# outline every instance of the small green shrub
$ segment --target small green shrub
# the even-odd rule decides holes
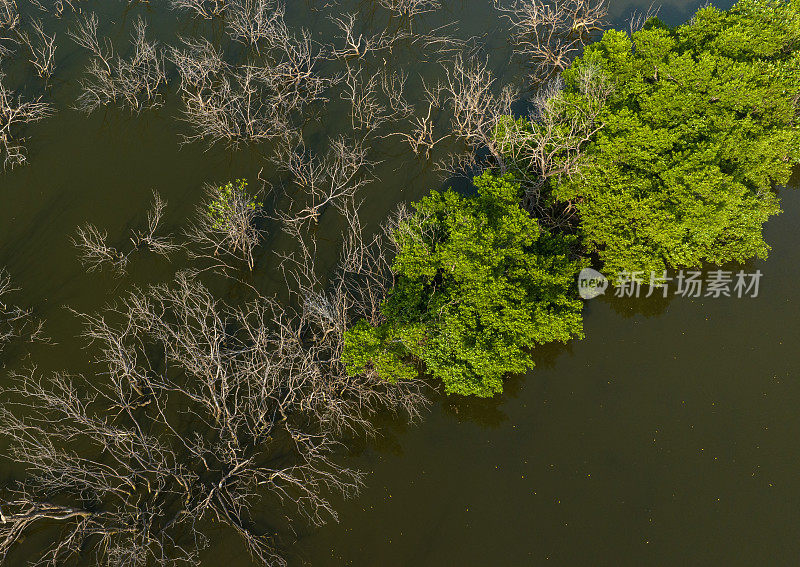
[[[247,194],[246,188],[248,184],[246,180],[239,179],[214,188],[214,196],[208,205],[208,215],[211,220],[214,229],[222,231],[229,230],[232,219],[240,215],[240,209],[247,211],[255,211],[264,204]]]

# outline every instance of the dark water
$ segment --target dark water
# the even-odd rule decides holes
[[[765,234],[774,247],[769,260],[747,266],[764,272],[759,298],[693,300],[676,298],[666,303],[615,299],[589,301],[586,314],[586,339],[541,355],[539,368],[514,382],[507,395],[493,403],[444,403],[435,409],[424,425],[398,436],[396,445],[360,459],[373,475],[360,500],[342,508],[346,522],[325,529],[302,542],[312,564],[391,565],[796,565],[800,552],[800,486],[797,480],[800,452],[795,441],[800,430],[797,342],[799,337],[797,284],[800,273],[800,253],[796,245],[800,196],[796,191],[783,191],[784,214],[769,224]]]
[[[302,533],[290,553],[293,565],[419,566],[614,565],[796,565],[800,557],[800,448],[800,382],[796,380],[800,254],[796,244],[800,193],[782,189],[784,213],[766,226],[766,237],[773,247],[770,259],[746,266],[764,272],[759,298],[651,301],[602,298],[586,302],[586,340],[537,352],[538,367],[527,376],[511,378],[505,395],[490,401],[438,400],[422,425],[387,427],[387,436],[345,461],[368,472],[367,485],[359,499],[337,503],[342,522]],[[171,98],[163,108],[134,117],[124,110],[98,111],[89,118],[64,108],[77,93],[75,79],[86,60],[63,36],[56,83],[49,94],[62,108],[58,115],[27,130],[30,166],[0,174],[0,259],[24,290],[21,299],[48,320],[47,332],[58,345],[6,350],[4,363],[11,368],[37,364],[44,368],[86,369],[87,355],[76,336],[81,327],[62,305],[85,311],[96,311],[134,283],[168,280],[176,267],[145,256],[133,260],[128,278],[83,272],[69,239],[77,225],[90,221],[108,230],[112,242],[124,243],[127,229],[141,221],[153,188],[169,201],[167,228],[177,230],[199,202],[203,183],[257,175],[269,148],[209,149],[202,142],[179,147],[177,135],[187,128],[175,120],[178,104]],[[412,200],[443,183],[430,164],[396,145],[376,149],[385,161],[376,172],[379,180],[365,190],[364,217],[374,228],[399,200]],[[484,34],[494,70],[509,77],[516,74],[490,2],[453,2],[428,25],[458,19],[462,35]],[[205,555],[204,566],[245,566],[250,561],[236,539],[221,532]],[[139,7],[163,40],[193,27],[154,5]],[[685,20],[700,3],[682,1],[665,4],[660,15],[672,24]],[[97,4],[111,21],[105,33],[125,37],[125,16],[115,3]],[[278,279],[276,263],[267,253],[259,259],[257,279],[266,286]],[[315,126],[320,136],[343,128],[346,119],[331,112]],[[618,25],[642,2],[618,2],[610,9]],[[297,19],[318,17],[300,2],[289,11]],[[427,74],[427,67],[398,58],[389,63]],[[11,463],[0,461],[0,479],[12,478],[19,470]]]

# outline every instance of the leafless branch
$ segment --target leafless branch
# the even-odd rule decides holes
[[[13,287],[10,276],[3,267],[0,271],[0,354],[9,342],[15,339],[22,339],[28,341],[45,340],[42,334],[43,322],[34,320],[32,309],[26,309],[7,303],[7,296],[19,289]]]
[[[226,25],[230,36],[236,41],[240,41],[253,47],[258,51],[260,43],[265,42],[269,48],[278,47],[278,42],[290,35],[283,21],[285,6],[277,0],[228,0],[226,11]]]
[[[379,3],[386,9],[392,12],[401,18],[410,19],[420,14],[437,10],[441,8],[441,4],[440,0],[379,0]]]
[[[290,233],[296,234],[308,225],[317,223],[322,213],[330,206],[338,208],[345,202],[353,198],[360,189],[372,180],[371,171],[374,163],[368,159],[366,148],[357,142],[341,137],[333,141],[329,150],[323,157],[308,151],[301,138],[295,146],[287,145],[280,149],[276,159],[278,166],[290,174],[290,182],[286,192],[292,202],[282,210],[276,213],[276,217]]]
[[[223,15],[228,3],[226,0],[170,0],[170,6],[174,9],[189,11],[205,19],[212,19],[217,18]]]
[[[167,204],[156,191],[153,191],[153,202],[151,208],[147,214],[147,228],[143,230],[134,230],[131,239],[134,249],[139,249],[146,246],[150,251],[167,258],[173,253],[182,248],[180,245],[176,244],[170,236],[157,236],[156,233],[160,225]]]
[[[655,6],[655,3],[651,3],[645,11],[634,11],[630,16],[628,20],[629,28],[629,32],[631,36],[637,31],[643,28],[644,24],[652,17],[657,17],[660,10],[660,7]]]
[[[256,518],[251,509],[265,506],[292,523],[296,517],[316,525],[337,517],[328,496],[337,492],[351,497],[362,484],[362,473],[338,465],[333,458],[342,434],[372,429],[370,416],[383,409],[415,415],[426,404],[419,383],[390,384],[374,376],[349,377],[339,359],[350,302],[345,288],[303,290],[307,298],[301,311],[288,310],[271,299],[261,297],[238,307],[217,300],[201,283],[181,273],[172,285],[158,285],[131,294],[120,307],[100,315],[83,315],[86,338],[96,353],[97,375],[91,378],[58,373],[42,376],[34,370],[16,375],[14,385],[3,392],[8,399],[0,409],[1,432],[11,443],[10,456],[27,468],[27,478],[0,494],[0,559],[25,547],[24,538],[34,528],[51,529],[52,542],[33,564],[60,563],[92,549],[98,564],[120,566],[197,564],[197,553],[208,543],[207,521],[212,520],[237,532],[255,559],[268,566],[283,566],[275,527]],[[366,268],[365,253],[359,239],[349,253],[349,277]]]
[[[25,140],[17,134],[18,129],[22,125],[39,121],[52,115],[53,109],[49,104],[41,101],[42,97],[38,97],[32,101],[24,101],[20,95],[16,96],[3,85],[4,76],[0,72],[0,152],[3,156],[6,169],[27,162],[26,150],[23,144]]]
[[[375,53],[392,48],[396,42],[409,36],[406,32],[399,30],[394,34],[385,29],[376,34],[368,35],[356,30],[358,22],[358,13],[349,13],[338,17],[331,16],[331,19],[341,32],[340,38],[345,46],[341,48],[332,48],[331,56],[338,58],[362,58],[371,53]]]
[[[592,32],[601,30],[605,24],[608,11],[608,0],[515,0],[511,6],[501,9],[509,20],[514,31],[514,50],[525,61],[533,66],[531,83],[535,86],[539,81],[548,80],[565,69],[576,55],[590,40]]]
[[[368,136],[375,133],[381,125],[388,121],[395,121],[408,116],[414,111],[406,101],[403,94],[407,75],[401,74],[390,74],[384,69],[380,69],[372,74],[365,72],[363,67],[352,67],[348,66],[341,96],[343,100],[349,101],[351,124],[353,130],[363,133]]]
[[[104,36],[102,43],[98,38],[98,20],[96,14],[92,13],[68,34],[79,44],[90,52],[91,58],[86,73],[86,78],[82,81],[83,93],[78,97],[77,108],[83,112],[90,113],[100,107],[123,101],[133,112],[139,112],[145,109],[157,107],[163,103],[159,90],[167,83],[164,61],[164,50],[155,42],[150,42],[146,39],[147,23],[139,17],[134,25],[132,52],[128,59],[116,56],[110,39]]]
[[[85,0],[29,0],[32,5],[43,12],[52,13],[56,18],[61,18],[66,10],[69,9],[73,12],[82,12],[81,2]]]
[[[80,262],[90,272],[98,270],[107,264],[111,266],[120,274],[124,274],[128,259],[127,255],[122,254],[115,248],[107,244],[108,235],[106,231],[102,231],[93,225],[88,223],[85,225],[77,228],[77,235],[71,242],[80,249],[79,258]]]
[[[41,20],[34,20],[31,24],[35,37],[33,40],[25,30],[18,30],[19,40],[27,46],[31,57],[29,61],[35,68],[38,75],[48,84],[53,74],[55,65],[56,39],[56,34],[49,36],[43,31]]]
[[[167,203],[154,190],[152,208],[147,214],[147,228],[143,230],[133,230],[130,240],[132,245],[128,251],[123,253],[107,243],[108,237],[107,233],[88,223],[82,227],[78,227],[76,235],[72,240],[73,244],[79,249],[79,261],[91,272],[101,269],[108,264],[119,276],[125,274],[128,263],[132,255],[143,248],[167,258],[182,247],[167,236],[156,236]]]
[[[17,32],[20,21],[20,15],[16,4],[16,0],[0,0],[0,61],[7,56],[13,51],[13,46],[18,43],[18,36]]]
[[[450,136],[450,134],[435,136],[433,114],[434,109],[441,110],[443,85],[438,84],[433,88],[423,85],[427,107],[426,115],[414,115],[410,120],[412,128],[410,132],[397,131],[389,135],[398,136],[407,141],[416,156],[424,155],[426,159],[430,158],[430,153],[437,144]]]
[[[0,0],[0,32],[12,30],[19,24],[20,17],[17,5],[16,0]]]
[[[580,105],[572,103],[562,95],[560,79],[552,80],[546,87],[541,89],[533,101],[533,109],[527,122],[521,123],[507,117],[496,131],[497,144],[505,169],[517,175],[525,191],[524,205],[539,218],[548,224],[557,225],[569,220],[560,216],[553,218],[542,198],[542,191],[551,181],[578,175],[585,159],[584,148],[589,141],[604,125],[597,119],[613,87],[600,70],[589,65],[580,67],[578,90],[585,96],[586,104]],[[558,215],[571,215],[575,212],[569,207],[558,210]]]
[[[244,142],[255,142],[284,137],[292,130],[292,116],[301,116],[304,108],[309,104],[323,99],[323,93],[332,80],[316,76],[315,67],[322,55],[315,51],[307,34],[298,41],[290,37],[263,63],[252,62],[237,67],[225,62],[221,52],[206,40],[184,40],[184,49],[173,49],[172,56],[181,76],[181,90],[185,104],[184,118],[195,129],[195,134],[185,138],[186,143],[203,138],[235,145]]]
[[[494,136],[495,126],[502,117],[511,114],[511,105],[517,94],[513,87],[505,85],[496,94],[495,80],[489,69],[487,60],[476,57],[466,61],[459,55],[445,68],[446,76],[444,84],[437,88],[441,90],[445,105],[451,112],[452,135],[459,139],[470,149],[469,153],[456,156],[455,161],[443,167],[450,169],[452,174],[460,174],[461,170],[469,170],[474,166],[479,150],[487,150],[503,172],[504,168],[501,153]]]

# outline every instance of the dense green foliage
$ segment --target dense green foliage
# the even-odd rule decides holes
[[[452,192],[433,193],[416,205],[416,212],[397,226],[396,284],[381,308],[386,322],[375,327],[362,320],[347,332],[343,359],[352,373],[371,369],[390,381],[413,375],[415,362],[443,381],[446,392],[487,396],[502,391],[502,376],[531,368],[530,347],[550,341],[565,341],[581,335],[581,302],[572,296],[574,277],[582,264],[569,256],[579,239],[587,252],[597,252],[608,275],[624,271],[645,272],[765,257],[769,249],[761,234],[764,221],[781,210],[774,186],[785,183],[800,157],[798,118],[800,82],[800,0],[743,0],[729,11],[703,7],[688,24],[672,28],[654,18],[633,35],[609,30],[563,73],[563,89],[540,99],[535,120],[500,118],[493,133],[509,174],[499,178],[487,173],[475,180],[479,195],[466,199]],[[516,178],[535,188],[537,215],[573,204],[580,215],[577,237],[546,230],[520,206],[523,195]]]
[[[397,283],[382,307],[386,322],[375,328],[362,321],[347,332],[343,358],[350,372],[360,372],[369,367],[388,380],[395,380],[415,371],[408,362],[421,361],[429,373],[443,381],[446,392],[489,396],[502,391],[502,378],[508,373],[522,372],[533,366],[528,349],[534,345],[582,336],[581,301],[575,297],[574,279],[583,264],[569,257],[574,239],[547,233],[519,206],[520,188],[509,179],[486,173],[474,180],[479,194],[466,199],[453,192],[434,192],[415,205],[416,212],[398,225],[394,235],[399,249],[393,265]]]
[[[577,203],[587,249],[598,252],[609,274],[624,270],[660,271],[666,267],[699,266],[702,262],[721,263],[765,256],[769,249],[762,236],[762,223],[781,210],[772,186],[787,182],[793,164],[800,162],[800,136],[798,132],[798,99],[800,92],[800,2],[744,0],[727,12],[710,6],[700,9],[689,23],[671,29],[654,18],[632,36],[611,29],[564,73],[564,97],[585,104],[586,97],[579,90],[580,69],[585,66],[599,68],[614,88],[598,118],[603,125],[585,149],[586,159],[579,174],[554,186],[555,197]]]

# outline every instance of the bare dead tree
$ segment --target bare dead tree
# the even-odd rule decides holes
[[[468,58],[474,56],[479,49],[478,38],[474,36],[466,39],[458,37],[454,34],[457,22],[450,22],[427,32],[413,34],[412,43],[420,47],[419,59],[427,62],[433,55],[432,59],[439,62],[452,60],[457,55]]]
[[[603,126],[598,117],[613,87],[600,70],[590,65],[580,67],[578,90],[585,98],[586,104],[575,104],[563,96],[560,79],[552,80],[546,87],[541,89],[533,101],[533,108],[527,121],[519,122],[508,117],[496,131],[496,142],[506,170],[515,174],[525,191],[523,203],[527,209],[536,214],[539,219],[552,226],[564,225],[575,212],[570,205],[553,210],[549,208],[547,199],[543,199],[543,190],[553,182],[578,175],[586,158],[583,151],[586,145]]]
[[[17,328],[19,322],[25,320],[30,316],[30,312],[15,306],[10,306],[5,303],[5,296],[18,289],[12,287],[10,277],[5,268],[0,269],[0,326],[0,353],[7,342],[20,334]]]
[[[0,354],[9,342],[16,339],[21,339],[27,341],[45,340],[43,333],[43,322],[35,320],[32,309],[24,308],[8,303],[7,297],[12,293],[20,289],[13,287],[10,276],[4,268],[0,268]]]
[[[227,31],[232,39],[253,47],[256,51],[260,51],[262,44],[266,44],[268,48],[278,47],[281,38],[288,36],[289,32],[284,23],[285,5],[279,0],[170,0],[171,8],[187,11],[205,19],[224,18]]]
[[[447,77],[443,89],[453,115],[452,122],[454,133],[473,148],[487,147],[494,155],[499,155],[492,139],[493,131],[498,117],[510,114],[512,102],[516,94],[512,87],[504,86],[498,96],[493,91],[495,80],[488,67],[488,61],[475,58],[468,62],[459,56],[453,61],[452,68],[446,68]]]
[[[437,144],[450,136],[450,133],[437,136],[434,131],[434,124],[433,113],[434,109],[441,110],[442,106],[442,96],[443,86],[439,84],[432,88],[423,83],[424,98],[427,105],[427,111],[425,115],[413,115],[413,110],[409,113],[413,116],[410,120],[411,128],[410,132],[401,131],[393,132],[388,136],[398,136],[406,141],[410,146],[415,155],[419,156],[424,154],[426,160],[430,157],[430,153]]]
[[[235,70],[226,64],[214,69],[203,70],[201,75],[189,75],[200,66],[179,67],[181,74],[181,88],[185,105],[184,118],[197,133],[184,137],[184,143],[206,138],[213,142],[223,140],[233,147],[242,142],[256,142],[280,137],[289,127],[289,119],[284,108],[273,103],[267,76],[262,68],[250,65]],[[177,61],[185,62],[188,58],[178,58]]]
[[[336,209],[345,221],[340,259],[332,273],[326,274],[317,264],[316,245],[312,227],[303,227],[295,223],[287,223],[283,228],[296,242],[295,252],[279,255],[282,259],[281,266],[290,292],[302,309],[301,320],[307,321],[315,331],[308,335],[312,340],[306,344],[317,353],[328,353],[324,356],[330,363],[327,372],[328,386],[313,395],[315,402],[336,400],[336,392],[349,392],[362,412],[358,418],[354,407],[343,401],[317,406],[318,415],[339,432],[347,431],[354,433],[360,430],[373,435],[376,431],[368,416],[383,407],[415,419],[427,404],[423,385],[416,380],[400,381],[395,389],[372,370],[356,375],[349,375],[341,360],[346,332],[354,321],[364,318],[377,325],[383,321],[381,307],[394,282],[394,275],[391,269],[390,241],[383,233],[366,240],[358,212],[359,206],[355,196],[346,196],[336,201]]]
[[[232,70],[224,60],[222,52],[205,39],[195,40],[183,39],[184,49],[172,48],[171,58],[177,67],[181,78],[180,88],[185,105],[184,119],[194,127],[197,133],[187,138],[186,142],[209,136],[213,140],[226,140],[234,144],[241,138],[258,139],[266,135],[261,132],[269,132],[272,118],[261,104],[252,108],[248,102],[253,100],[253,95],[258,94],[247,79],[242,80],[244,92],[236,92],[229,76]],[[255,101],[260,101],[260,97],[256,97]]]
[[[6,393],[24,400],[18,404],[8,403],[0,413],[5,432],[14,442],[10,455],[28,468],[31,476],[0,502],[0,558],[4,558],[28,531],[56,521],[61,530],[51,547],[30,556],[34,565],[55,564],[75,558],[89,545],[96,546],[97,565],[134,566],[149,564],[175,565],[197,559],[195,552],[182,553],[181,546],[172,544],[164,530],[164,499],[175,493],[172,485],[194,481],[194,475],[173,462],[174,457],[158,438],[142,432],[137,423],[126,423],[127,412],[132,412],[130,386],[116,392],[113,387],[100,390],[80,378],[59,373],[43,378],[33,373],[17,376],[17,385]],[[49,501],[52,495],[73,501],[73,505],[65,506]],[[140,494],[155,494],[154,498],[140,502]],[[76,451],[76,441],[82,442],[82,454]],[[88,389],[88,395],[78,389],[79,385]]]
[[[18,38],[15,32],[18,28],[20,20],[18,8],[16,4],[16,0],[0,0],[0,60],[11,53],[13,49],[13,45],[17,43]]]
[[[272,43],[265,67],[270,77],[270,82],[274,91],[280,94],[279,101],[293,110],[300,110],[312,102],[326,100],[323,93],[331,86],[337,83],[340,78],[322,76],[318,68],[328,57],[324,49],[318,46],[312,41],[310,31],[303,29],[296,35],[290,32],[281,19],[281,25],[276,26],[277,33]],[[283,100],[288,100],[288,104]]]
[[[214,451],[218,448],[200,438],[178,438],[157,415],[136,415],[137,403],[144,403],[128,383],[111,381],[95,388],[88,380],[59,373],[44,378],[32,374],[17,376],[17,386],[8,393],[36,403],[35,407],[21,401],[13,414],[6,405],[1,412],[5,431],[13,440],[12,456],[28,467],[30,477],[0,503],[0,557],[5,556],[31,528],[50,521],[57,521],[61,532],[53,535],[53,544],[31,564],[59,564],[91,551],[98,565],[121,566],[197,564],[199,551],[205,544],[205,534],[193,532],[201,521],[215,520],[239,530],[254,555],[267,565],[284,565],[283,561],[273,553],[270,537],[252,533],[239,513],[242,502],[260,482],[269,483],[269,471],[254,471],[247,459],[238,460]],[[53,495],[73,503],[64,507],[50,501]],[[200,472],[216,482],[201,481]],[[148,397],[149,405],[155,406],[156,398]],[[106,329],[89,331],[101,336]],[[180,537],[188,531],[187,542]]]
[[[284,23],[285,6],[277,0],[228,0],[226,10],[226,25],[231,38],[249,45],[258,50],[260,43],[265,42],[270,47],[276,47],[276,42],[290,34]]]
[[[514,31],[514,51],[533,67],[531,83],[535,86],[539,81],[546,80],[566,69],[576,54],[590,41],[592,32],[601,30],[606,21],[608,10],[608,0],[515,0],[512,5],[501,9],[509,20]]]
[[[120,275],[125,273],[128,257],[107,243],[108,234],[88,222],[85,226],[78,226],[76,237],[72,239],[73,244],[79,249],[79,259],[81,263],[90,273],[100,269],[105,265],[109,265]]]
[[[630,16],[628,20],[629,28],[629,33],[632,37],[635,32],[640,30],[648,20],[654,17],[657,17],[660,10],[660,6],[656,6],[652,2],[645,11],[634,11]]]
[[[347,75],[343,82],[343,89],[340,95],[342,100],[349,102],[349,110],[351,126],[354,131],[373,130],[382,122],[386,107],[379,102],[377,91],[377,85],[380,75],[380,71],[373,74],[366,73],[363,66],[352,66],[347,65]]]
[[[19,23],[19,18],[20,18],[16,0],[0,0],[0,30],[6,30],[6,31],[14,29]]]
[[[255,142],[283,137],[292,130],[292,117],[302,119],[303,109],[313,102],[324,100],[323,94],[332,80],[316,75],[315,67],[323,55],[315,51],[308,35],[304,35],[299,42],[288,36],[280,47],[270,51],[270,56],[260,63],[252,62],[237,67],[226,62],[221,51],[206,40],[184,40],[184,48],[172,50],[172,58],[179,71],[184,105],[184,119],[195,129],[195,135],[185,136],[185,142],[208,138],[211,142],[224,141],[233,146],[243,142]]]
[[[116,248],[108,244],[108,236],[106,231],[100,229],[89,223],[77,228],[76,235],[72,240],[73,244],[79,249],[79,261],[90,273],[109,265],[119,276],[125,274],[128,263],[133,254],[143,249],[147,249],[166,258],[181,248],[170,236],[158,236],[157,233],[166,207],[166,203],[155,190],[153,196],[153,204],[147,214],[147,228],[140,230],[134,229],[130,238],[131,246],[126,252],[121,252]]]
[[[297,140],[296,145],[287,144],[280,148],[275,159],[279,167],[289,174],[289,182],[285,190],[290,200],[289,204],[275,214],[275,218],[282,223],[285,230],[294,235],[319,221],[321,214],[330,206],[338,208],[345,202],[354,197],[359,190],[373,180],[371,173],[374,163],[368,159],[366,148],[359,142],[340,137],[332,141],[327,153],[321,156],[308,151],[302,139]]]
[[[42,102],[42,96],[30,101],[24,101],[21,95],[15,95],[2,84],[4,76],[0,71],[0,152],[3,156],[4,167],[8,168],[25,163],[27,159],[24,144],[25,139],[20,136],[18,132],[21,126],[39,121],[52,115],[54,111],[50,104]]]
[[[349,102],[351,123],[353,130],[368,136],[374,134],[380,126],[387,122],[396,121],[409,116],[413,111],[412,106],[404,99],[404,90],[407,77],[404,73],[390,73],[381,68],[373,73],[366,72],[363,66],[353,67],[348,65],[340,98]]]
[[[381,75],[380,87],[382,92],[386,99],[387,105],[391,111],[390,118],[393,120],[399,120],[407,117],[413,114],[413,106],[405,99],[406,84],[408,76],[404,71],[400,70],[399,72],[383,72]]]
[[[302,28],[295,33],[284,22],[284,5],[278,0],[229,0],[227,19],[228,30],[233,40],[245,42],[255,48],[264,57],[264,61],[258,65],[262,70],[263,77],[275,95],[275,102],[294,110],[318,99],[322,93],[335,79],[320,76],[317,67],[328,58],[325,50],[312,40],[310,32]]]
[[[585,98],[586,105],[573,103],[563,96],[560,78],[552,80],[540,87],[533,99],[533,109],[527,120],[519,121],[513,116],[511,105],[517,94],[507,86],[496,93],[493,78],[484,60],[475,59],[466,62],[458,56],[446,72],[446,81],[438,86],[451,112],[452,131],[471,151],[465,154],[457,154],[439,166],[449,174],[469,176],[482,166],[496,167],[501,173],[513,173],[524,189],[523,205],[547,225],[564,227],[575,214],[571,204],[554,207],[551,198],[544,198],[552,181],[577,175],[585,159],[584,150],[587,143],[603,126],[597,119],[613,87],[600,70],[590,65],[581,66],[578,78],[578,90]],[[426,123],[421,121],[417,131],[425,141]],[[477,162],[481,151],[488,153],[488,162]],[[412,145],[416,142],[414,136],[406,135]],[[437,94],[434,90],[428,97],[435,100]]]
[[[210,186],[206,187],[206,199],[198,208],[196,221],[185,232],[186,237],[193,246],[189,248],[190,257],[196,260],[201,259],[211,262],[210,267],[226,273],[236,272],[235,262],[245,263],[250,271],[255,265],[255,250],[264,237],[264,232],[259,225],[263,215],[262,204],[258,202],[256,197],[249,194],[246,189],[247,183],[240,180],[236,182],[230,182],[220,187]]]
[[[164,50],[155,42],[151,42],[146,39],[147,23],[139,17],[134,24],[132,51],[128,59],[115,55],[113,46],[109,38],[104,37],[102,43],[98,38],[98,17],[92,12],[76,28],[69,32],[73,40],[88,51],[91,57],[86,73],[86,78],[82,81],[83,93],[78,97],[77,108],[83,112],[90,113],[102,106],[122,102],[135,112],[160,106],[163,101],[159,91],[167,83],[164,59]]]
[[[380,5],[400,17],[406,19],[411,19],[420,14],[437,10],[441,8],[441,4],[440,0],[379,0]]]
[[[343,233],[342,251],[337,269],[336,276],[333,280],[337,295],[348,299],[353,319],[365,318],[371,325],[378,325],[386,321],[381,308],[395,282],[395,275],[391,268],[391,264],[398,251],[396,244],[393,240],[393,231],[399,219],[407,216],[408,211],[402,204],[392,213],[380,231],[370,239],[364,239],[364,233],[355,199],[348,199],[340,209],[347,222],[347,226]]]
[[[237,532],[255,560],[264,565],[284,566],[275,525],[255,519],[253,507],[272,509],[274,518],[301,519],[317,526],[337,516],[327,496],[335,491],[351,497],[362,483],[362,474],[334,462],[337,440],[345,431],[372,430],[370,415],[388,409],[415,417],[426,402],[419,383],[390,384],[371,375],[349,377],[339,359],[345,325],[346,293],[316,291],[299,311],[290,310],[263,296],[238,307],[217,300],[195,279],[180,273],[173,285],[160,285],[132,293],[119,308],[100,315],[83,315],[86,336],[96,354],[97,375],[89,378],[59,373],[41,377],[34,371],[16,376],[15,385],[3,392],[10,400],[0,408],[1,430],[11,443],[11,456],[29,469],[26,479],[0,495],[0,559],[24,547],[23,539],[31,530],[51,528],[52,543],[33,564],[57,563],[91,552],[99,565],[120,566],[197,564],[197,552],[208,543],[210,520]]]
[[[224,13],[228,3],[226,0],[170,0],[170,6],[174,9],[192,12],[196,15],[205,19],[212,19],[221,17]]]
[[[153,191],[153,201],[150,209],[147,213],[147,225],[145,229],[139,230],[134,230],[131,240],[134,249],[139,249],[145,247],[154,253],[166,258],[183,247],[175,243],[170,236],[160,236],[156,235],[162,220],[167,204],[156,191]]]
[[[494,132],[497,124],[503,117],[511,114],[511,105],[516,96],[516,91],[511,85],[505,85],[496,93],[495,80],[489,69],[487,60],[476,57],[466,61],[459,55],[445,68],[446,78],[443,84],[435,87],[441,91],[445,106],[451,113],[452,135],[463,142],[470,151],[466,154],[458,154],[451,157],[450,161],[439,165],[450,174],[461,175],[475,168],[479,150],[487,150],[495,162],[504,172],[504,166],[500,149],[496,143]]]
[[[349,13],[338,17],[331,16],[331,20],[341,31],[339,38],[343,43],[343,47],[339,48],[333,47],[331,51],[331,57],[348,59],[353,58],[363,58],[368,54],[380,52],[386,50],[391,50],[395,43],[407,37],[407,33],[401,30],[391,33],[385,29],[377,33],[369,35],[356,31],[358,14],[354,13]]]
[[[26,45],[30,54],[30,61],[40,78],[44,80],[47,85],[49,83],[55,68],[56,36],[54,32],[51,37],[45,33],[40,20],[35,20],[30,24],[33,31],[34,38],[32,39],[29,33],[24,30],[19,30],[18,35],[21,42]]]
[[[81,2],[85,0],[29,0],[32,5],[41,11],[53,14],[56,18],[61,18],[68,9],[74,12],[82,12]]]
[[[368,131],[374,131],[385,119],[386,107],[380,103],[378,96],[378,82],[381,74],[380,70],[364,79],[363,67],[348,67],[344,85],[344,90],[341,95],[343,100],[349,100],[351,123],[353,130]]]

